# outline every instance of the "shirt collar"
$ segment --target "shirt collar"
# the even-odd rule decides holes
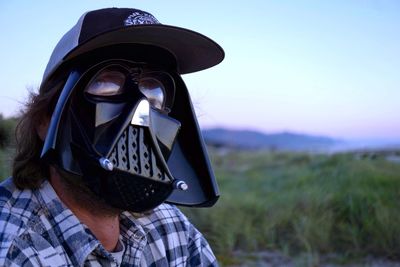
[[[120,229],[123,242],[126,242],[131,243],[131,245],[142,247],[147,243],[147,237],[146,239],[147,234],[149,231],[149,229],[139,224],[137,218],[135,218],[131,212],[126,211],[121,213],[120,218]],[[132,244],[133,243],[131,242],[135,243],[137,244]]]
[[[40,190],[36,190],[36,194],[39,202],[43,209],[48,210],[47,217],[51,226],[56,233],[61,243],[66,251],[74,266],[83,266],[86,259],[98,246],[102,246],[99,242],[85,225],[81,223],[77,217],[72,212],[72,211],[65,206],[58,197],[50,183],[46,179],[41,186]]]

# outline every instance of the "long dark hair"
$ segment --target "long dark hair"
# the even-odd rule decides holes
[[[48,168],[40,159],[41,151],[43,146],[43,142],[39,136],[37,130],[40,125],[50,120],[53,111],[57,101],[60,89],[54,88],[50,90],[42,90],[38,93],[30,92],[29,98],[21,115],[19,123],[18,123],[15,131],[16,147],[16,152],[13,161],[12,174],[15,185],[20,189],[35,189],[39,187],[42,182],[48,175]]]

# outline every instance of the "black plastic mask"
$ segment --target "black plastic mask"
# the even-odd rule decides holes
[[[167,72],[156,70],[144,64],[134,63],[120,60],[104,62],[93,67],[84,73],[71,91],[68,108],[64,111],[62,125],[59,130],[62,137],[59,142],[60,160],[59,164],[62,169],[77,175],[81,175],[90,189],[99,196],[115,207],[125,210],[140,212],[153,208],[165,201],[175,188],[185,190],[188,186],[183,182],[175,179],[168,168],[167,161],[180,126],[178,121],[167,116],[174,99],[175,89],[174,80]]]
[[[138,212],[151,209],[164,202],[188,206],[208,207],[213,205],[219,197],[218,189],[197,123],[190,98],[184,83],[179,74],[169,68],[165,71],[147,64],[123,60],[111,60],[105,59],[99,64],[77,64],[78,67],[69,70],[52,116],[41,157],[46,162],[57,166],[65,174],[84,181],[92,191],[116,208]],[[129,50],[117,48],[112,53],[119,58],[125,58],[127,53],[132,50],[130,45]],[[105,52],[98,51],[93,58],[110,55],[110,51],[107,47]],[[136,56],[147,55],[158,56],[154,53],[137,53]],[[107,84],[110,80],[115,82]]]

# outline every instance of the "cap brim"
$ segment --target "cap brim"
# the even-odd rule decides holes
[[[97,48],[118,44],[128,43],[139,44],[147,44],[157,46],[167,50],[176,58],[179,74],[185,74],[207,69],[220,63],[224,58],[224,51],[218,44],[209,38],[197,32],[182,28],[168,25],[156,24],[150,25],[137,25],[129,27],[124,27],[100,34],[80,44],[69,52],[62,60],[67,61],[80,55]]]

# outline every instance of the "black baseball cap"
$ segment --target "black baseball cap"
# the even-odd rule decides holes
[[[81,55],[98,48],[121,44],[132,44],[151,45],[164,49],[173,55],[176,60],[178,71],[181,74],[191,73],[211,67],[220,63],[224,58],[224,51],[218,44],[209,38],[201,34],[191,30],[174,26],[161,24],[152,14],[141,10],[128,8],[107,8],[87,12],[82,15],[78,21],[61,39],[56,46],[51,56],[43,76],[42,86],[58,68],[65,63]]]

